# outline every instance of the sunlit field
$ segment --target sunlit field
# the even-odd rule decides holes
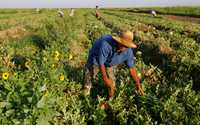
[[[169,125],[200,125],[200,119],[200,23],[198,23],[200,14],[199,7],[187,11],[188,8],[164,8],[154,8],[159,11],[155,17],[148,12],[152,8],[144,9],[99,9],[102,17],[98,19],[95,16],[95,9],[75,9],[74,16],[69,16],[70,9],[62,9],[64,16],[60,17],[56,9],[42,9],[38,11],[34,9],[1,9],[0,12],[0,124],[5,125],[103,125],[152,125],[156,124]],[[145,96],[140,96],[136,90],[134,82],[129,75],[129,70],[123,64],[118,67],[116,76],[117,90],[114,98],[108,101],[110,108],[107,110],[102,110],[99,105],[106,100],[108,90],[104,87],[101,75],[99,75],[99,83],[102,88],[93,88],[92,92],[90,96],[84,97],[82,93],[84,70],[89,50],[95,40],[103,35],[108,34],[116,35],[120,30],[125,28],[130,30],[135,34],[134,41],[139,47],[134,52],[137,71],[141,79],[141,83],[145,92]],[[176,19],[164,14],[177,15]],[[179,19],[186,16],[190,19]]]

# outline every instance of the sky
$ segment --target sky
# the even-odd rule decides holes
[[[101,7],[139,7],[158,6],[200,6],[200,0],[0,0],[0,8],[84,8],[82,7],[87,8],[95,7],[95,5],[99,5]]]

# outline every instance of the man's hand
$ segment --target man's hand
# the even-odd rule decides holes
[[[106,86],[112,88],[113,84],[113,83],[112,79],[107,78],[103,78],[104,82],[105,82]]]
[[[145,94],[140,84],[138,87],[137,85],[137,89],[140,95],[142,96],[146,95]]]
[[[130,73],[136,84],[136,87],[141,96],[144,96],[145,95],[141,85],[140,83],[140,79],[137,75],[136,69],[134,68],[130,68]]]
[[[107,78],[109,79],[104,79],[105,84],[108,89],[109,94],[109,98],[112,98],[114,95],[115,91],[115,87],[113,83],[112,79]]]

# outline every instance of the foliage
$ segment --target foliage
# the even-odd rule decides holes
[[[51,125],[59,125],[70,124],[74,125],[99,124],[111,125],[124,124],[130,125],[141,124],[149,125],[158,124],[200,124],[200,96],[198,88],[199,81],[199,73],[200,51],[199,47],[198,34],[200,27],[197,25],[189,25],[170,21],[163,18],[153,18],[145,15],[141,16],[122,10],[101,10],[103,16],[100,21],[95,18],[93,9],[76,9],[74,17],[65,16],[62,18],[56,15],[56,11],[47,9],[36,14],[32,10],[10,11],[2,11],[2,18],[7,16],[11,19],[10,15],[16,14],[15,22],[18,22],[22,17],[26,29],[29,33],[16,39],[10,38],[3,40],[0,45],[0,124]],[[129,76],[129,71],[124,65],[120,65],[117,69],[116,74],[117,91],[115,97],[107,102],[106,97],[107,91],[104,86],[100,88],[94,88],[92,96],[84,97],[82,93],[84,61],[86,61],[88,51],[94,41],[101,36],[109,33],[115,35],[119,30],[125,27],[131,30],[135,33],[135,43],[139,45],[139,54],[134,49],[136,68],[141,77],[141,83],[145,91],[146,95],[141,97],[135,89],[134,81]],[[109,110],[101,110],[100,105],[105,101],[109,104]],[[8,22],[8,27],[4,24],[0,24],[0,28],[4,29],[14,26]],[[34,18],[37,17],[33,23],[29,23],[30,17]],[[104,95],[100,95],[96,89],[101,89]],[[101,76],[100,75],[99,79],[103,86]],[[65,10],[66,15],[69,10]],[[26,17],[26,13],[31,15]],[[19,22],[15,24],[21,25]]]

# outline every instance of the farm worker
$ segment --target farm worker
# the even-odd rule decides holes
[[[153,10],[152,9],[151,13],[155,18],[157,15],[155,11]]]
[[[70,17],[74,16],[74,9],[72,8],[69,15]]]
[[[39,13],[41,11],[40,8],[36,8],[36,12]]]
[[[97,9],[95,13],[97,19],[100,19],[101,17],[100,13]]]
[[[99,6],[96,6],[95,14],[97,19],[100,19],[101,17],[99,10],[98,12]]]
[[[98,72],[102,73],[102,78],[104,82],[104,84],[107,88],[108,89],[109,99],[113,97],[115,92],[116,87],[115,86],[115,78],[113,70],[114,70],[117,65],[124,63],[128,66],[130,70],[130,74],[134,80],[138,91],[141,95],[144,95],[144,92],[142,88],[140,83],[140,79],[137,75],[137,74],[134,62],[134,57],[132,49],[137,48],[137,46],[132,42],[134,37],[132,32],[130,31],[123,31],[117,36],[106,35],[96,40],[89,52],[87,63],[85,67],[84,95],[89,95],[92,87],[92,81],[93,83]]]
[[[64,17],[64,13],[60,8],[58,11],[58,14],[60,17]]]

